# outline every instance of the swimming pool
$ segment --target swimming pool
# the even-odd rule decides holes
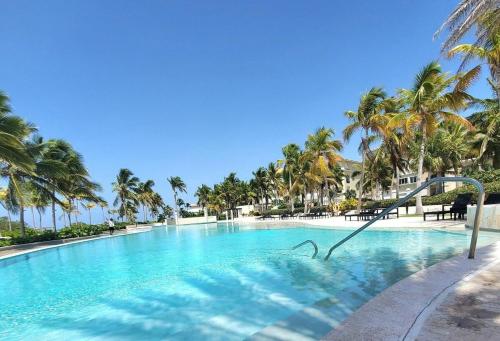
[[[388,231],[367,230],[336,250],[328,263],[320,259],[332,244],[347,235],[351,231],[300,227],[257,229],[238,225],[214,224],[179,228],[161,227],[148,232],[85,242],[0,260],[0,340],[37,339],[63,340],[72,339],[105,340],[214,339],[241,340],[314,304],[331,320],[339,322],[379,292],[408,275],[467,249],[471,234],[416,230]],[[293,252],[290,247],[306,239],[317,240],[320,250],[319,259],[311,259],[312,249],[306,246]],[[327,323],[313,323],[307,332],[312,337],[319,337],[330,329]],[[478,245],[484,245],[498,239],[498,234],[481,232]]]

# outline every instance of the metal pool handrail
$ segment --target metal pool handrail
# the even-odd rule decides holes
[[[436,177],[426,182],[420,186],[403,198],[398,200],[396,203],[385,209],[379,214],[368,222],[334,245],[329,250],[324,260],[328,260],[334,250],[374,223],[376,221],[380,219],[394,209],[404,204],[414,196],[427,187],[435,183],[444,182],[464,182],[472,184],[477,188],[479,193],[478,197],[473,229],[469,250],[468,259],[474,259],[479,229],[479,225],[483,207],[485,193],[482,183],[475,179],[466,177]],[[306,241],[301,244],[297,245],[294,249],[300,246],[310,241]]]
[[[427,187],[435,183],[448,181],[451,182],[466,182],[475,186],[479,192],[472,236],[470,245],[468,258],[473,259],[475,255],[480,219],[482,211],[485,193],[482,183],[473,178],[463,177],[436,177],[424,183],[406,196],[384,210],[378,215],[343,239],[330,248],[329,251],[324,260],[328,260],[333,251],[340,246],[368,227],[394,209],[397,208],[405,203],[418,193]]]
[[[307,240],[303,242],[299,244],[298,244],[291,249],[294,250],[308,243],[311,243],[313,246],[315,250],[313,255],[312,258],[314,259],[316,256],[318,252],[318,247],[316,243],[314,241],[310,240]]]

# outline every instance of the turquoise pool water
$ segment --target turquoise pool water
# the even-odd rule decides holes
[[[315,303],[331,318],[340,321],[362,304],[390,285],[416,271],[464,251],[471,236],[431,231],[365,231],[336,251],[328,262],[309,258],[313,250],[308,246],[291,252],[292,246],[306,239],[316,240],[320,248],[319,258],[324,255],[328,247],[348,234],[349,230],[332,230],[302,227],[256,230],[237,225],[213,224],[178,229],[162,227],[143,233],[91,241],[0,260],[0,340],[61,340],[76,339],[99,340],[158,340],[162,339],[185,340],[209,339],[240,340]],[[482,233],[478,244],[483,245],[497,239],[495,234]],[[324,325],[313,325],[307,333],[318,336],[327,331]]]

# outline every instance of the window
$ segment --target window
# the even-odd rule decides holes
[[[408,184],[408,178],[402,178],[399,180],[399,184],[401,185],[404,184]]]
[[[410,176],[410,183],[416,183],[417,179],[417,177],[416,176],[412,176],[411,178]]]

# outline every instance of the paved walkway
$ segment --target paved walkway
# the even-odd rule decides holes
[[[490,268],[481,272],[469,280],[461,282],[452,292],[448,294],[441,305],[428,317],[415,340],[459,340],[463,341],[500,340],[500,262]]]
[[[365,304],[326,336],[324,340],[382,340],[386,341],[407,340],[500,340],[500,241],[491,245],[478,249],[474,260],[467,259],[467,253],[436,264],[412,275],[390,287]]]

